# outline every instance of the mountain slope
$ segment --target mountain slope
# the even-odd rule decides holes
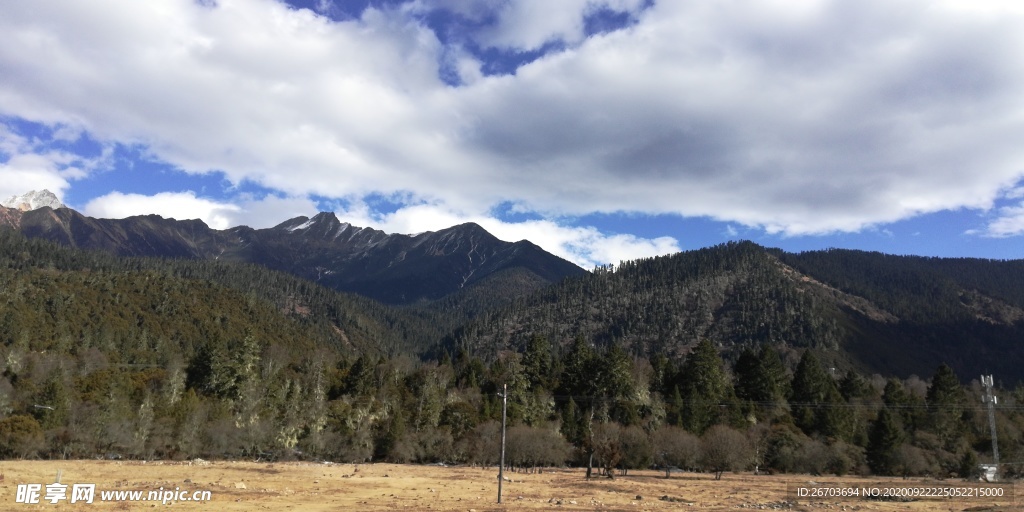
[[[321,213],[312,218],[298,217],[268,229],[254,229],[242,226],[225,230],[213,230],[200,220],[177,221],[153,215],[116,219],[95,219],[66,208],[53,209],[47,208],[22,212],[5,208],[0,211],[0,221],[30,237],[46,239],[75,248],[101,250],[120,256],[143,256],[217,260],[255,263],[303,277],[338,290],[352,292],[391,304],[407,304],[435,300],[474,285],[490,275],[509,269],[518,269],[532,275],[536,282],[551,283],[568,276],[584,274],[582,269],[525,241],[510,243],[499,240],[473,223],[412,236],[386,233],[339,222],[333,213]]]
[[[8,229],[0,227],[0,270],[6,292],[0,299],[42,301],[43,307],[34,302],[8,302],[1,321],[22,318],[26,331],[52,340],[55,327],[73,330],[72,337],[78,340],[85,332],[102,331],[124,336],[144,330],[161,333],[188,344],[206,340],[206,330],[195,331],[195,327],[210,318],[223,317],[244,327],[272,334],[284,326],[294,325],[307,347],[316,345],[347,353],[370,354],[416,353],[443,334],[434,319],[387,306],[363,297],[337,292],[296,277],[256,265],[202,260],[139,258],[125,258],[94,251],[86,252],[64,247],[48,241],[27,238]],[[241,314],[227,314],[225,308],[205,302],[198,310],[192,307],[210,294],[211,289],[226,300],[244,303],[247,311],[260,311],[249,320],[240,320]],[[117,308],[110,304],[137,294],[145,303]],[[31,294],[15,283],[30,275]],[[95,284],[110,281],[128,287],[120,292],[114,283],[103,288]],[[23,329],[6,325],[8,336],[18,335]],[[84,289],[63,289],[65,281],[70,288],[93,285]],[[62,316],[74,310],[76,317]]]
[[[859,252],[790,254],[744,242],[630,262],[553,286],[469,323],[447,341],[446,348],[463,347],[486,357],[506,348],[521,349],[532,335],[542,335],[561,344],[580,336],[600,344],[619,343],[637,355],[679,357],[702,339],[710,339],[731,358],[744,346],[766,344],[788,349],[812,347],[830,364],[889,375],[929,375],[943,361],[955,366],[962,376],[997,372],[1005,378],[1024,379],[1024,306],[1002,297],[1015,297],[1022,291],[1020,262],[957,261],[933,259],[905,259]]]
[[[125,219],[98,219],[85,216],[72,209],[65,208],[55,209],[45,208],[22,213],[19,224],[15,228],[28,237],[45,239],[73,248],[91,250],[101,250],[117,256],[136,256],[205,259],[213,258],[236,243],[235,238],[224,232],[213,230],[200,220],[177,221],[154,215],[132,217]]]
[[[267,230],[247,231],[237,227],[235,231],[247,242],[239,252],[223,256],[251,261],[299,275],[333,288],[361,294],[387,303],[402,304],[435,300],[475,284],[488,276],[506,269],[521,268],[537,276],[545,283],[554,282],[570,275],[581,275],[583,270],[570,263],[547,253],[535,245],[525,241],[510,243],[499,240],[476,224],[469,223],[437,231],[411,235],[388,234],[374,229],[357,227],[341,222],[331,213],[322,213],[312,218],[298,217]]]

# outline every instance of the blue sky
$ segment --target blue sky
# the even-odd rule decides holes
[[[0,198],[46,187],[85,214],[108,218],[150,213],[177,218],[201,218],[213,227],[271,226],[295,216],[333,210],[342,220],[391,232],[416,233],[472,220],[505,240],[528,239],[584,266],[692,249],[741,238],[793,251],[840,247],[919,255],[1020,258],[1024,246],[1024,8],[1016,1],[891,0],[837,1],[464,0],[292,0],[99,0],[92,2],[38,0],[0,5],[0,77]]]

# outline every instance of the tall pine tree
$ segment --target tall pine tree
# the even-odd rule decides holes
[[[964,407],[966,398],[958,378],[952,368],[945,364],[938,366],[927,392],[926,399],[928,407],[928,426],[942,441],[947,450],[958,451],[957,444],[961,437],[966,426],[963,420]]]
[[[699,436],[712,425],[718,422],[720,414],[719,410],[725,398],[731,391],[723,369],[723,363],[714,345],[707,339],[700,341],[688,356],[682,368],[680,383],[680,391],[683,399],[682,410],[683,427]]]
[[[803,354],[794,374],[790,402],[794,421],[807,435],[819,434],[829,437],[848,440],[852,434],[852,413],[846,406],[835,381],[827,374],[811,351],[807,350]]]
[[[904,440],[904,433],[898,417],[887,408],[883,408],[879,413],[878,417],[871,427],[868,436],[868,444],[866,452],[867,462],[873,473],[881,475],[891,475],[895,473],[897,460],[897,450]]]

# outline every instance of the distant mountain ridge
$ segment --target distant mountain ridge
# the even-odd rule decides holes
[[[547,252],[527,240],[512,243],[501,241],[475,223],[467,223],[436,231],[414,235],[390,234],[370,228],[363,228],[340,222],[333,213],[321,213],[311,218],[297,217],[268,230],[248,230],[236,228],[236,232],[247,241],[244,259],[297,274],[333,288],[357,293],[389,303],[399,304],[438,299],[472,285],[502,270],[517,268],[527,270],[546,283],[556,282],[566,277],[585,273],[579,267]],[[268,260],[282,254],[290,255],[288,260]]]
[[[199,220],[173,220],[154,215],[138,216],[121,219],[96,219],[67,208],[43,208],[23,211],[4,208],[0,213],[0,224],[9,226],[30,237],[46,239],[74,248],[105,251],[117,255],[201,259],[254,263],[303,277],[337,290],[356,293],[390,304],[408,304],[439,299],[507,270],[516,269],[538,286],[585,273],[583,269],[542,249],[529,241],[509,242],[501,241],[476,224],[464,224],[441,230],[413,235],[393,234],[340,222],[332,212],[322,212],[313,217],[296,217],[271,228],[255,229],[245,226],[216,231]]]

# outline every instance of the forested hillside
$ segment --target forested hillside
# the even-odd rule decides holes
[[[970,375],[995,372],[1011,383],[1024,379],[1024,350],[1019,349],[1024,338],[1024,309],[1018,301],[1024,286],[1022,263],[896,257],[855,251],[834,251],[794,254],[763,248],[748,241],[597,268],[590,275],[560,283],[468,323],[446,341],[447,348],[462,347],[487,358],[503,348],[520,350],[531,336],[540,335],[563,343],[581,336],[602,346],[618,343],[635,355],[681,357],[701,339],[712,340],[730,361],[744,348],[770,344],[792,349],[815,348],[834,367],[901,376],[924,375],[946,361]]]
[[[782,262],[835,287],[870,300],[904,320],[917,323],[929,323],[938,320],[968,320],[982,318],[995,322],[1011,322],[1024,318],[1019,308],[1024,308],[1024,260],[1005,261],[962,258],[935,258],[890,255],[874,252],[832,249],[824,251],[810,251],[796,254],[775,250],[771,250]]]
[[[342,294],[288,274],[268,270],[257,265],[198,260],[139,258],[119,258],[100,251],[78,251],[40,240],[25,238],[8,230],[0,229],[0,261],[11,278],[23,280],[33,273],[43,273],[47,288],[16,296],[18,301],[36,301],[14,311],[51,311],[51,317],[27,317],[24,322],[56,323],[31,336],[43,338],[58,328],[60,336],[85,337],[95,325],[106,325],[111,318],[128,317],[135,313],[104,303],[128,288],[134,290],[143,304],[130,303],[126,307],[142,308],[138,318],[124,325],[112,325],[105,328],[121,337],[152,329],[175,332],[180,339],[188,339],[191,332],[178,332],[177,320],[192,323],[194,318],[181,311],[183,299],[192,299],[194,288],[215,289],[276,312],[272,315],[262,314],[263,321],[279,323],[287,316],[292,323],[298,322],[321,344],[352,352],[414,352],[444,332],[437,325],[445,323],[422,311],[415,314],[387,306],[359,296]],[[165,281],[178,288],[179,296],[149,283],[151,279]],[[81,295],[72,284],[64,281],[86,282],[88,295]],[[222,308],[206,303],[205,316],[216,316]],[[49,302],[48,309],[34,309],[38,302]],[[15,325],[12,332],[22,332],[21,328]],[[21,290],[15,283],[9,290]],[[135,330],[123,332],[128,326]],[[105,314],[95,314],[98,308]]]
[[[835,306],[802,291],[761,247],[749,243],[725,245],[703,250],[622,263],[617,267],[599,267],[583,278],[566,281],[470,324],[455,335],[454,344],[482,354],[493,355],[494,351],[509,347],[521,348],[531,336],[542,335],[554,340],[568,340],[583,337],[603,346],[618,342],[635,354],[680,357],[701,339],[709,339],[721,346],[736,346],[784,343],[797,347],[837,347],[841,334],[836,323],[838,312]]]

